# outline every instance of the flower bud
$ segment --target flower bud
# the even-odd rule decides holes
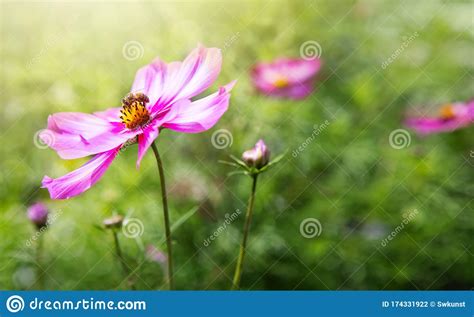
[[[242,156],[243,161],[250,167],[254,167],[259,169],[267,165],[269,161],[270,156],[270,152],[262,139],[260,139],[253,148],[244,152]]]
[[[104,218],[103,225],[108,229],[121,228],[124,219],[123,216],[119,215],[115,215],[109,218],[105,219]]]
[[[146,249],[146,257],[150,260],[160,264],[165,264],[167,261],[167,255],[153,245],[148,245]]]
[[[46,226],[48,221],[48,210],[45,204],[39,202],[30,206],[27,211],[27,215],[30,221],[39,229],[40,229]]]

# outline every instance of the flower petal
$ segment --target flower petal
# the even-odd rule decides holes
[[[164,122],[161,126],[175,131],[187,133],[198,133],[209,129],[215,125],[228,108],[230,96],[230,92],[235,83],[235,80],[224,87],[220,87],[219,91],[204,98],[191,102],[188,100],[183,100],[173,105],[169,113],[161,120]]]
[[[469,125],[471,123],[463,118],[457,118],[448,120],[436,118],[410,118],[405,121],[405,125],[410,128],[414,130],[418,133],[423,135],[436,133],[443,132],[451,132]]]
[[[103,118],[91,114],[75,112],[63,112],[61,113],[56,113],[48,117],[48,129],[61,133],[67,133],[81,135],[87,139],[98,135],[113,128],[113,125],[108,121]]]
[[[152,63],[141,68],[137,72],[130,92],[134,93],[141,92],[148,96],[150,100],[150,105],[153,106],[156,102],[163,92],[163,88],[167,77],[167,70],[168,66],[162,61],[157,57]]]
[[[136,164],[137,170],[140,166],[140,164],[142,159],[149,148],[153,142],[158,136],[159,132],[158,124],[159,124],[158,120],[154,120],[154,121],[144,128],[142,134],[138,135],[138,156]]]
[[[43,142],[56,151],[62,159],[75,159],[108,151],[116,147],[121,145],[130,139],[141,133],[142,131],[138,129],[132,131],[119,128],[121,129],[121,131],[113,130],[104,132],[91,138],[87,139],[81,135],[66,133],[61,133],[47,129],[42,131],[39,135]]]
[[[50,194],[51,199],[67,199],[78,195],[87,190],[99,180],[115,158],[119,151],[120,147],[118,147],[109,151],[98,154],[81,167],[63,176],[56,179],[53,179],[47,176],[44,177],[42,183],[42,188],[47,188]]]
[[[121,107],[114,107],[108,109],[104,111],[94,112],[93,115],[97,117],[101,118],[111,123],[114,123],[121,122],[120,116],[121,116],[120,110],[124,109]]]
[[[276,78],[282,76],[291,83],[302,83],[314,77],[318,72],[321,66],[321,61],[318,59],[311,60],[282,58],[269,63],[259,63],[252,69],[252,76],[254,80],[260,80],[272,85]]]
[[[312,92],[316,74],[318,73],[322,62],[318,59],[311,60],[282,58],[269,63],[259,63],[252,69],[251,76],[255,87],[262,92],[268,95],[279,97],[285,97],[295,99],[302,99],[308,96]]]
[[[207,48],[200,46],[193,50],[183,62],[174,62],[167,64],[156,58],[151,64],[144,67],[138,71],[134,82],[132,86],[132,92],[142,92],[150,98],[149,109],[152,116],[161,111],[167,110],[170,105],[181,99],[188,99],[199,94],[209,87],[216,79],[221,70],[222,56],[220,50],[216,48]]]
[[[166,103],[172,100],[188,99],[197,95],[205,90],[215,81],[221,70],[222,58],[221,51],[216,48],[206,48],[200,45],[192,51],[184,61],[179,69],[175,73],[170,75],[165,87],[165,93],[163,96],[161,101]]]
[[[274,96],[277,96],[284,97],[297,100],[306,98],[308,96],[313,92],[314,84],[314,80],[309,80],[309,81],[302,83],[296,83],[289,87],[280,89],[273,90],[270,94]]]

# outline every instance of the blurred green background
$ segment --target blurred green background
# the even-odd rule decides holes
[[[452,133],[421,138],[409,131],[410,143],[399,150],[389,145],[389,133],[401,127],[406,113],[421,115],[433,112],[440,103],[469,100],[474,95],[473,68],[473,6],[471,1],[295,1],[79,2],[1,2],[1,96],[0,289],[37,289],[38,272],[42,272],[46,289],[123,289],[127,287],[114,254],[112,234],[98,229],[104,218],[116,213],[139,219],[145,227],[139,240],[120,237],[137,289],[164,289],[162,266],[145,259],[140,247],[150,244],[165,250],[158,172],[150,151],[139,170],[135,169],[136,146],[121,154],[98,184],[81,196],[65,201],[51,201],[46,190],[39,188],[43,175],[58,177],[82,165],[86,160],[62,161],[54,151],[35,146],[35,132],[45,128],[48,114],[63,111],[93,112],[120,105],[121,98],[128,92],[137,69],[158,56],[166,61],[181,60],[199,43],[223,49],[223,70],[212,90],[237,78],[229,110],[215,127],[204,134],[186,135],[164,130],[157,142],[165,163],[172,222],[183,222],[174,232],[176,285],[178,289],[226,289],[230,287],[243,225],[243,215],[226,228],[208,247],[203,242],[237,209],[244,211],[252,180],[243,176],[226,176],[233,168],[216,163],[232,154],[238,156],[262,137],[275,155],[289,150],[283,162],[260,178],[242,284],[243,289],[471,289],[474,281],[473,270],[474,144],[472,127]],[[252,64],[284,56],[300,57],[300,47],[309,40],[320,44],[323,67],[314,93],[304,101],[277,100],[256,94],[248,76]],[[27,206],[36,201],[44,201],[58,217],[44,235],[44,255],[39,269],[34,248],[25,245],[35,232],[25,215]],[[322,224],[318,237],[306,238],[299,232],[302,221],[313,217]],[[232,133],[232,145],[220,150],[212,145],[212,134],[220,128]],[[415,211],[416,215],[385,247],[382,241],[403,222],[405,214]],[[292,155],[326,120],[330,123],[298,155]],[[139,42],[137,55],[126,59],[123,50],[130,41]],[[408,41],[401,54],[385,68],[381,64]]]

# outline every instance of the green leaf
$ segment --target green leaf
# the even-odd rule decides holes
[[[232,155],[229,156],[238,164],[246,169],[248,169],[248,167],[246,163],[236,157]]]

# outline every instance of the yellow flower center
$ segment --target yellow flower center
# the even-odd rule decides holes
[[[148,123],[150,119],[150,115],[148,110],[146,109],[145,104],[149,102],[149,98],[145,94],[141,93],[129,93],[126,97],[122,99],[122,105],[123,109],[120,110],[121,114],[120,118],[127,128],[132,130],[138,127],[141,127]]]
[[[443,106],[442,106],[440,110],[440,114],[441,118],[446,119],[451,119],[455,117],[456,115],[454,111],[454,109],[452,105],[451,104],[447,104]]]
[[[283,76],[279,76],[274,80],[273,85],[278,88],[283,88],[288,86],[289,82],[287,78]]]

